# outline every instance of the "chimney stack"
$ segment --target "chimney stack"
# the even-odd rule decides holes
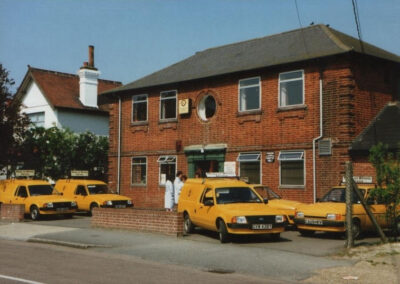
[[[79,77],[80,91],[79,97],[83,105],[90,107],[97,107],[98,87],[98,79],[100,72],[94,66],[94,46],[90,45],[89,48],[89,57],[88,62],[84,62],[83,65],[78,72]]]

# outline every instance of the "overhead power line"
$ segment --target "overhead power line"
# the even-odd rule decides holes
[[[355,21],[357,29],[358,36],[360,44],[361,52],[364,52],[364,47],[362,39],[361,26],[359,16],[357,0],[352,0],[353,10],[354,15],[355,19]]]

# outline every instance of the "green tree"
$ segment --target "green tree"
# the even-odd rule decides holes
[[[10,88],[15,84],[14,80],[9,78],[9,73],[0,62],[0,169],[7,167],[15,168],[18,154],[18,148],[22,141],[24,136],[25,130],[29,123],[29,120],[26,115],[20,113],[21,105],[21,101],[13,97],[11,93]]]
[[[370,154],[369,159],[375,168],[376,170],[376,176],[378,187],[372,191],[371,195],[381,201],[386,205],[388,222],[391,224],[396,237],[399,235],[400,228],[400,214],[399,210],[400,198],[400,151],[391,151],[388,146],[381,143],[379,143],[370,149]]]

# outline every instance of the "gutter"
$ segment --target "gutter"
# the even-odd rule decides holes
[[[322,77],[323,79],[322,73],[322,69],[320,72],[319,86],[320,92],[320,134],[318,137],[314,138],[312,144],[313,142],[313,203],[316,203],[316,196],[317,192],[316,187],[316,142],[322,138],[323,136],[323,99],[322,101],[323,95],[323,84]]]
[[[121,103],[121,98],[122,97],[118,96],[118,145],[117,164],[117,194],[120,194],[120,179],[121,161],[121,120],[122,116],[121,111],[122,110]]]

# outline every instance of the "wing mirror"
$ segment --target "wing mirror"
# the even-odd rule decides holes
[[[268,198],[264,198],[263,200],[264,204],[268,204],[269,200],[268,202]]]

